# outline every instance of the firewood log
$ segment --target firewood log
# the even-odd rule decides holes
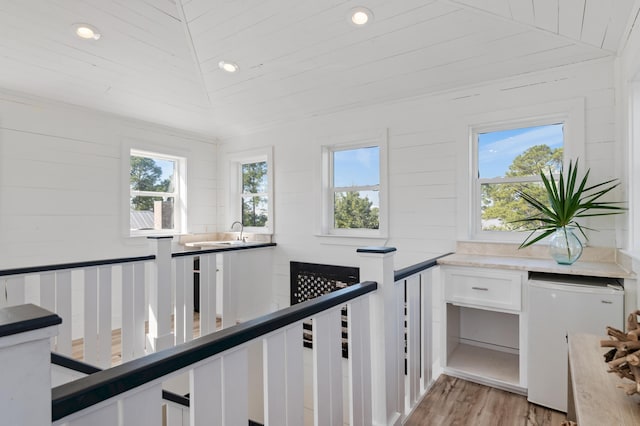
[[[600,347],[613,348],[603,355],[609,368],[608,372],[616,374],[623,379],[628,379],[634,383],[624,383],[617,386],[623,389],[627,395],[640,394],[640,325],[638,321],[640,309],[627,316],[627,333],[612,327],[606,327],[607,334],[610,339],[600,341]]]
[[[632,331],[638,329],[637,314],[638,310],[637,312],[630,313],[628,317],[627,318],[627,329],[628,331]]]
[[[627,334],[628,340],[632,341],[636,341],[640,340],[640,328],[633,330],[628,332]]]
[[[627,334],[615,328],[608,326],[606,327],[607,331],[607,334],[610,336],[615,338],[620,341],[626,341],[627,339]]]

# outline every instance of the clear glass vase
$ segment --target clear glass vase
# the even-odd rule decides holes
[[[549,240],[549,248],[550,254],[558,264],[569,265],[573,264],[581,256],[583,249],[582,243],[574,233],[574,228],[570,227],[558,227]]]

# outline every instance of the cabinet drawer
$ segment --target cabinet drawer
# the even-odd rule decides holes
[[[478,268],[445,268],[444,275],[444,296],[446,301],[461,304],[510,310],[521,311],[522,302],[521,297],[523,277],[523,273],[519,272],[489,270]]]

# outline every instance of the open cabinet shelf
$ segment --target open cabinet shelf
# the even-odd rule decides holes
[[[486,378],[500,381],[514,386],[518,386],[520,381],[519,368],[519,355],[501,351],[460,343],[452,351],[449,356],[447,366],[451,369],[465,373]]]

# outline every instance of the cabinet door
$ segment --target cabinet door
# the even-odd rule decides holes
[[[567,412],[568,347],[567,334],[573,332],[585,332],[605,336],[607,324],[618,328],[622,326],[623,300],[622,292],[615,294],[598,293],[570,285],[530,284],[528,297],[529,301],[528,351],[528,397],[529,401],[561,411]]]

